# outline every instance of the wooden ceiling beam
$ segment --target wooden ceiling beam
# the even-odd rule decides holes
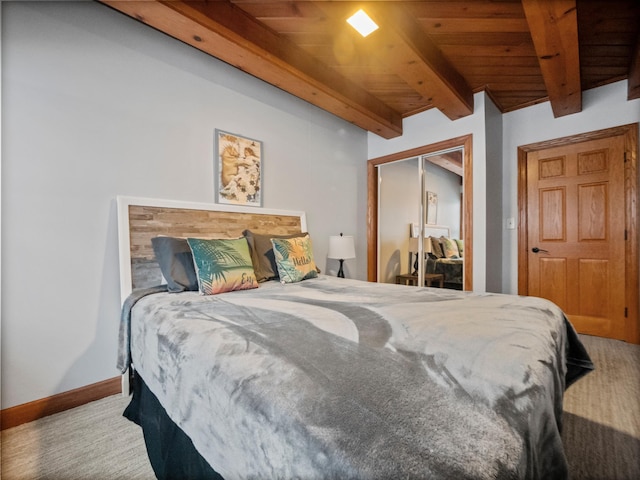
[[[636,99],[640,98],[640,34],[639,32],[635,45],[630,64],[628,75],[628,100]]]
[[[126,1],[120,0],[99,0],[107,5],[273,85],[383,138],[393,138],[402,135],[402,118],[400,114],[360,87],[328,67],[317,62],[306,52],[228,2],[216,2],[173,0]]]
[[[555,117],[581,112],[582,106],[576,0],[551,0],[547,1],[531,0],[522,0],[523,6],[553,112]]]
[[[457,150],[457,151],[446,153],[428,157],[428,161],[462,177],[464,176],[464,171],[462,155],[462,150]]]
[[[398,6],[391,7],[382,3],[371,2],[366,5],[367,12],[380,27],[362,42],[367,42],[369,51],[392,69],[412,87],[450,119],[455,120],[472,114],[474,110],[473,92],[459,72],[451,65],[438,48],[424,33],[420,26],[407,10]]]

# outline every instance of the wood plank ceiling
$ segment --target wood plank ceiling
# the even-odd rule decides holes
[[[473,93],[484,90],[503,113],[549,100],[556,117],[579,112],[582,107],[582,91],[628,78],[628,100],[640,98],[640,0],[514,0],[353,2],[349,1],[171,0],[100,0],[105,4],[384,138],[392,138],[402,134],[402,119],[431,108],[436,108],[453,121],[473,113]],[[362,7],[381,27],[364,39],[346,23],[346,18]]]

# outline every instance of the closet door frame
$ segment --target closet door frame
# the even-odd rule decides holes
[[[472,141],[472,135],[467,135],[428,145],[368,160],[367,168],[367,280],[376,283],[378,276],[378,263],[377,259],[378,241],[378,166],[408,158],[419,157],[458,147],[463,147],[463,233],[462,237],[465,246],[464,277],[463,290],[472,290],[473,284],[472,280],[473,252],[473,212]]]

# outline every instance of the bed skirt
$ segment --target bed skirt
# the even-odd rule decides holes
[[[189,438],[169,417],[157,398],[147,386],[142,378],[136,373],[133,379],[133,393],[131,401],[122,415],[142,428],[146,447],[150,462],[157,479],[162,480],[223,480],[222,476],[215,472],[198,452]]]

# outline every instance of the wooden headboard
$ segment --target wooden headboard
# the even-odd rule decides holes
[[[428,237],[432,236],[437,237],[443,236],[449,239],[450,235],[450,227],[442,225],[426,224],[424,227],[424,237]]]
[[[117,196],[121,302],[135,289],[144,288],[162,283],[162,277],[152,249],[151,238],[160,235],[179,237],[214,238],[239,238],[245,229],[260,233],[287,234],[307,231],[306,216],[304,212],[218,204],[212,204]]]

